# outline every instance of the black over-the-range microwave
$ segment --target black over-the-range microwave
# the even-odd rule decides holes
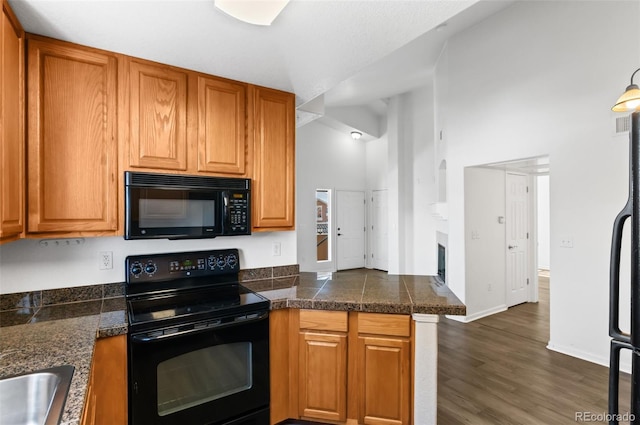
[[[180,239],[212,238],[218,236],[247,235],[251,234],[251,212],[250,179],[215,177],[211,177],[133,172],[125,172],[125,239],[153,239],[157,238]]]

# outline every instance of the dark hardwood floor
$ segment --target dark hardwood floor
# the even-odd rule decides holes
[[[471,424],[475,425],[516,424],[570,424],[585,422],[605,424],[606,421],[580,420],[580,412],[603,416],[607,411],[608,383],[608,369],[603,367],[546,349],[549,336],[549,279],[541,278],[539,303],[527,303],[511,308],[507,311],[466,324],[443,318],[439,326],[438,425]],[[625,374],[621,379],[620,412],[627,412],[629,404],[629,377]]]

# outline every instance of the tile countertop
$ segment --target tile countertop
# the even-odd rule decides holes
[[[466,315],[466,307],[449,289],[446,285],[440,285],[433,276],[391,275],[381,271],[360,269],[335,273],[315,273],[303,272],[297,277],[267,279],[241,283],[270,299],[272,309],[291,308],[372,312],[376,313],[409,314],[413,313],[432,314]]]
[[[10,295],[9,305],[20,307],[0,312],[0,378],[70,363],[75,369],[61,424],[66,425],[76,425],[80,423],[89,377],[94,346],[96,338],[126,334],[128,329],[124,297],[120,296],[95,300],[48,305],[37,296],[21,294],[17,303]],[[404,314],[418,313],[460,315],[466,314],[466,306],[444,285],[439,285],[433,276],[390,275],[376,270],[355,270],[336,273],[301,273],[297,276],[244,281],[243,285],[269,298],[272,309],[293,308]],[[48,294],[43,293],[42,298],[46,298]]]
[[[126,334],[127,328],[124,297],[117,297],[108,299],[42,306],[36,305],[13,311],[5,311],[0,314],[0,378],[66,364],[75,366],[75,368],[61,423],[65,425],[76,425],[80,423],[90,373],[91,363],[96,337],[102,337]]]

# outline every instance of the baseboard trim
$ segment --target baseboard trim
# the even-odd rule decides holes
[[[605,357],[593,355],[593,354],[582,350],[576,349],[573,347],[565,346],[561,344],[554,344],[550,340],[546,348],[553,351],[589,362],[601,365],[608,368],[610,364],[610,359]],[[631,364],[630,359],[626,359],[621,355],[620,364],[620,371],[627,373],[631,373]]]
[[[501,305],[496,307],[479,312],[475,313],[471,315],[464,316],[460,316],[446,315],[445,317],[449,319],[457,321],[463,323],[468,323],[491,315],[505,311],[509,308],[505,305]]]

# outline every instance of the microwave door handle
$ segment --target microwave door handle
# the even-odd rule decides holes
[[[177,240],[196,239],[212,239],[216,237],[218,235],[212,234],[204,234],[202,235],[181,235],[173,236],[166,238],[169,240]]]

